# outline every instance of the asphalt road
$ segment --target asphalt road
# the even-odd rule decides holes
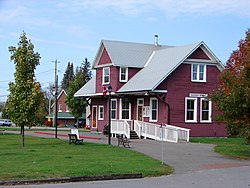
[[[172,166],[175,170],[174,175],[148,178],[129,180],[115,180],[109,181],[87,182],[83,182],[59,184],[26,185],[20,186],[13,186],[19,188],[46,188],[50,187],[55,188],[76,188],[80,187],[93,188],[121,188],[125,187],[138,188],[150,188],[154,187],[165,188],[175,188],[179,187],[192,188],[200,187],[205,188],[219,188],[223,187],[230,188],[250,188],[250,161],[230,159],[230,158],[223,157],[213,151],[213,145],[205,144],[183,143],[166,143],[150,140],[140,140],[133,140],[131,143],[131,149],[143,153],[159,160],[163,160],[163,162]],[[81,133],[79,134],[90,138],[90,139],[85,139],[86,142],[92,142],[106,144],[107,142],[107,138],[101,135],[94,135],[87,133]],[[26,133],[34,136],[42,136],[51,137],[51,135],[41,135],[32,132],[30,133]],[[113,146],[117,144],[117,140],[113,138],[112,142]],[[60,139],[67,139],[69,138],[61,136]],[[92,139],[91,137],[100,139]]]

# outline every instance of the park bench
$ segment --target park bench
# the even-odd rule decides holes
[[[83,139],[79,139],[77,136],[77,134],[68,133],[70,134],[68,134],[69,138],[69,144],[73,143],[77,144],[78,143],[83,143]]]
[[[1,129],[0,132],[0,134],[1,132],[3,136],[5,132],[5,130]]]
[[[117,134],[119,135],[116,136],[118,140],[118,148],[121,144],[124,148],[126,147],[130,148],[130,144],[129,146],[130,140],[126,138],[121,135]]]

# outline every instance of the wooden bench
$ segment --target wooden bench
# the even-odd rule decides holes
[[[5,130],[1,129],[0,132],[0,134],[1,132],[3,136],[5,132]]]
[[[118,148],[121,144],[124,148],[126,147],[130,148],[130,144],[129,146],[130,140],[128,139],[121,136],[123,135],[117,135],[118,143]]]
[[[77,135],[75,134],[70,133],[68,134],[69,138],[69,144],[73,143],[77,144],[78,143],[83,143],[83,139],[78,139]]]

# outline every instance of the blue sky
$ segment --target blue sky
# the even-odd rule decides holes
[[[238,40],[245,38],[245,32],[250,26],[250,0],[186,0],[118,0],[22,0],[0,0],[0,101],[5,101],[8,93],[8,81],[14,81],[13,75],[15,70],[14,63],[10,61],[10,54],[8,50],[8,46],[16,46],[19,40],[20,34],[24,31],[35,46],[35,51],[41,54],[41,60],[36,72],[36,78],[41,83],[44,88],[54,81],[54,60],[59,60],[59,81],[61,81],[68,62],[73,62],[75,67],[80,65],[83,60],[87,57],[92,64],[101,40],[106,39],[124,41],[147,43],[153,43],[155,34],[159,34],[159,44],[172,45],[181,45],[194,43],[204,41],[220,60],[225,63],[233,50],[237,48]]]

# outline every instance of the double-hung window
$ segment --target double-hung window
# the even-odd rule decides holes
[[[104,107],[105,106],[101,105],[99,107],[98,120],[103,120],[104,118]]]
[[[115,119],[113,120],[117,119],[117,99],[111,99],[111,119]]]
[[[197,98],[192,98],[186,97],[185,100],[185,122],[197,122]]]
[[[128,80],[128,68],[124,67],[120,67],[120,74],[119,78],[120,82],[127,82]]]
[[[131,119],[131,105],[129,101],[123,100],[121,98],[120,103],[121,106],[120,111],[121,109],[120,115],[121,115],[120,119],[127,120]]]
[[[157,98],[150,98],[150,121],[152,122],[156,122],[158,118],[158,102]]]
[[[105,84],[109,84],[110,82],[110,68],[109,67],[105,67],[104,69],[103,67],[103,72],[102,83]]]
[[[191,79],[192,81],[201,82],[206,82],[206,65],[202,64],[192,64],[191,75]]]
[[[200,103],[200,122],[210,122],[212,121],[211,117],[212,111],[212,102],[209,100],[205,98],[201,98]]]

